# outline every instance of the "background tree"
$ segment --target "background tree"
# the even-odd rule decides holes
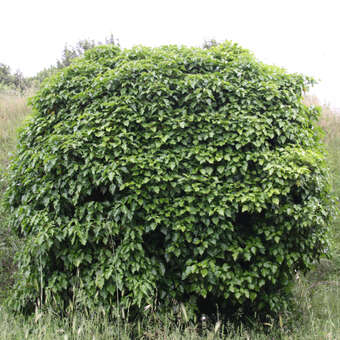
[[[119,45],[118,40],[114,38],[113,34],[110,35],[110,36],[106,38],[104,42],[87,39],[84,39],[77,42],[74,46],[70,46],[66,44],[62,53],[62,55],[61,59],[57,61],[57,68],[60,69],[69,66],[74,59],[83,55],[88,50],[95,47],[95,46],[106,45]]]
[[[207,39],[209,40],[205,40],[202,46],[203,49],[209,49],[213,47],[218,45],[219,43],[214,39]]]
[[[23,76],[22,71],[18,70],[14,73],[12,73],[10,67],[4,63],[0,63],[0,85],[1,85],[10,89],[13,89],[21,91],[26,90],[30,83],[28,79]]]
[[[0,63],[0,83],[6,85],[11,85],[13,82],[13,77],[11,73],[10,68],[9,66],[3,63]]]

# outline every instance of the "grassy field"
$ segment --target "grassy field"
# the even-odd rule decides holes
[[[20,95],[14,92],[0,92],[0,199],[1,197],[6,185],[4,175],[6,171],[11,154],[15,149],[16,141],[17,143],[16,134],[17,128],[21,125],[24,119],[29,115],[30,111],[27,105],[27,99],[29,94],[22,94]],[[4,297],[8,288],[12,282],[12,273],[14,272],[13,259],[14,254],[18,246],[19,246],[17,241],[6,228],[6,214],[3,210],[3,208],[0,204],[0,299]]]
[[[219,322],[213,323],[208,320],[201,320],[194,324],[185,320],[185,313],[179,312],[177,319],[173,315],[161,316],[150,309],[145,311],[145,318],[136,324],[128,323],[120,311],[115,315],[110,317],[100,310],[93,311],[89,314],[74,311],[66,318],[60,319],[52,310],[38,311],[29,319],[11,315],[1,303],[8,293],[13,279],[12,275],[15,270],[13,263],[13,255],[20,245],[16,239],[11,235],[6,225],[6,212],[2,209],[0,213],[0,339],[66,339],[171,339],[175,340],[184,339],[259,339],[310,339],[331,340],[340,339],[340,218],[335,222],[332,231],[332,248],[333,256],[331,260],[324,259],[321,263],[316,265],[313,271],[306,276],[296,275],[294,290],[295,310],[282,313],[276,321],[270,319],[263,323],[250,322],[245,326]],[[0,196],[6,185],[3,174],[6,170],[11,152],[15,149],[16,139],[16,130],[30,111],[26,105],[27,95],[0,93]],[[340,117],[335,116],[328,108],[324,108],[320,125],[327,131],[324,138],[328,151],[328,158],[331,169],[335,193],[340,197]]]

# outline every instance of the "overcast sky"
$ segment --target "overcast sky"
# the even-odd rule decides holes
[[[0,61],[10,66],[13,71],[19,69],[28,77],[55,63],[60,56],[66,43],[72,46],[82,39],[103,40],[112,33],[119,41],[123,48],[135,45],[157,46],[167,44],[183,44],[191,46],[201,46],[204,40],[214,39],[218,41],[231,40],[252,51],[259,60],[286,68],[290,72],[298,72],[313,76],[322,82],[314,88],[313,93],[317,94],[322,103],[328,103],[332,106],[340,108],[339,78],[340,78],[340,0],[156,0],[98,0],[94,1],[80,0],[0,0]]]

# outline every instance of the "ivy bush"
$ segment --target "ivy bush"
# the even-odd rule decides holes
[[[303,93],[314,81],[310,78],[259,63],[250,52],[229,42],[207,49],[168,46],[157,48],[138,47],[122,50],[114,46],[101,46],[86,52],[85,56],[49,79],[31,101],[34,112],[33,117],[21,131],[17,154],[13,160],[6,201],[11,210],[11,226],[25,241],[24,249],[18,254],[19,277],[10,301],[17,311],[31,312],[37,304],[51,301],[62,310],[75,303],[85,306],[118,306],[138,312],[147,305],[169,306],[176,302],[183,302],[194,312],[211,311],[217,307],[221,310],[240,311],[276,311],[282,307],[295,271],[306,271],[328,251],[327,230],[333,215],[333,202],[330,193],[329,180],[318,128],[314,125],[320,113],[317,108],[305,106],[302,102]]]

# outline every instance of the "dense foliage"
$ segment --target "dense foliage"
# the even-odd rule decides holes
[[[266,310],[276,311],[282,304],[281,297],[288,289],[296,270],[308,270],[327,250],[327,231],[333,212],[328,176],[320,143],[320,133],[314,124],[320,111],[302,104],[302,96],[311,79],[259,63],[248,51],[228,42],[206,49],[170,46],[153,49],[141,47],[125,50],[112,46],[97,47],[47,81],[32,101],[34,116],[21,132],[18,150],[12,165],[7,201],[12,211],[11,226],[25,241],[25,247],[18,255],[19,277],[10,303],[18,310],[31,311],[38,302],[51,301],[62,309],[71,304],[111,306],[116,304],[137,311],[149,304],[171,305],[176,301],[185,303],[194,310],[224,309],[253,311]]]

